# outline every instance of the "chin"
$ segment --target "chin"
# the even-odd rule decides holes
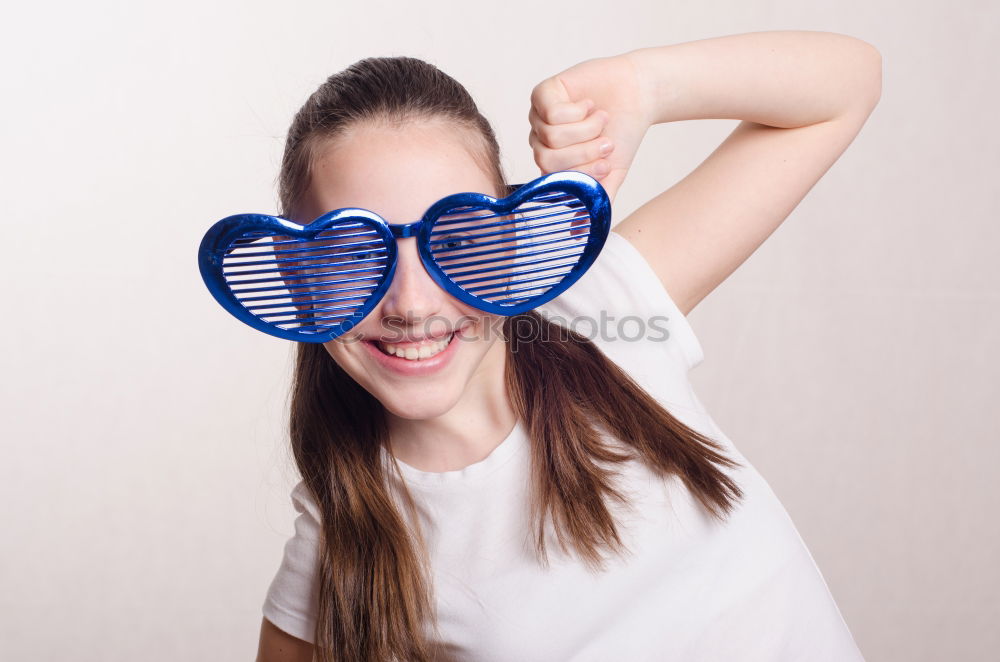
[[[411,397],[404,397],[409,394],[395,392],[387,397],[380,397],[380,394],[374,394],[388,412],[400,418],[410,420],[426,420],[436,418],[443,415],[452,409],[458,401],[458,393],[453,396],[442,394],[429,393],[424,389],[415,390]]]

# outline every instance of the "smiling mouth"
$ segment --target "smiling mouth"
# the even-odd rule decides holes
[[[444,350],[452,341],[456,332],[454,332],[439,340],[433,341],[426,341],[420,344],[415,345],[410,343],[406,346],[398,345],[377,340],[372,342],[385,354],[412,361],[417,361],[427,359],[432,357]]]

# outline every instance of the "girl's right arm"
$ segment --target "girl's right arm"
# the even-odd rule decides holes
[[[614,228],[644,256],[684,315],[737,268],[769,237],[852,142],[881,96],[881,55],[871,44],[849,36],[818,31],[771,31],[727,36],[633,51],[625,54],[582,62],[538,84],[532,92],[530,143],[541,171],[579,170],[597,177],[613,199],[649,126],[686,119],[741,119],[739,126],[694,171],[632,213]]]
[[[313,662],[313,645],[284,632],[263,617],[261,626],[257,662]]]

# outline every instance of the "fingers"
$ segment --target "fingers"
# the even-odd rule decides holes
[[[609,119],[606,111],[596,111],[578,121],[556,125],[544,122],[534,107],[528,116],[533,130],[529,134],[529,143],[533,151],[535,162],[543,172],[553,172],[563,170],[574,170],[586,173],[598,179],[606,175],[610,170],[610,165],[605,159],[614,149],[614,144],[608,137],[602,135]]]
[[[553,172],[563,170],[575,170],[585,172],[596,178],[606,175],[610,169],[609,165],[605,158],[613,151],[614,147],[610,140],[605,137],[600,136],[582,143],[576,143],[560,149],[551,149],[545,145],[534,130],[529,134],[529,143],[533,149],[535,162],[543,172]]]
[[[559,124],[551,124],[543,121],[533,107],[529,113],[529,121],[533,130],[543,145],[551,149],[559,149],[594,139],[600,136],[607,124],[609,114],[605,111],[597,111],[578,121]]]
[[[598,179],[607,175],[611,165],[604,159],[614,150],[614,143],[606,136],[602,135],[609,121],[609,114],[603,110],[593,111],[594,103],[589,99],[571,101],[565,88],[557,76],[545,80],[533,89],[531,98],[529,143],[533,150],[536,163],[543,172],[553,172],[561,170],[574,170],[584,172]]]
[[[531,105],[543,122],[551,124],[559,124],[582,121],[594,106],[593,101],[586,99],[571,101],[568,93],[558,77],[552,77],[541,82],[531,92]]]

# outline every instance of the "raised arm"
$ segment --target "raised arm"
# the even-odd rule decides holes
[[[881,96],[881,55],[871,44],[845,35],[807,31],[781,31],[741,34],[634,51],[622,55],[583,62],[538,84],[532,92],[530,143],[541,171],[580,170],[597,177],[614,198],[649,125],[688,119],[741,119],[739,125],[695,170],[616,225],[614,230],[629,239],[648,261],[684,315],[733,272],[769,237],[855,138]]]

